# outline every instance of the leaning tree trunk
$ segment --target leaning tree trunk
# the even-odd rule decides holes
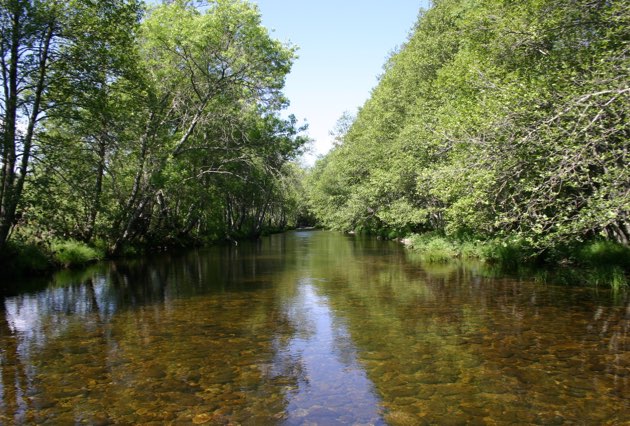
[[[84,236],[84,240],[87,244],[91,241],[94,235],[96,220],[101,207],[101,203],[103,180],[105,168],[106,143],[104,138],[103,140],[99,141],[98,162],[94,186],[94,190],[92,204],[90,207],[89,221]]]

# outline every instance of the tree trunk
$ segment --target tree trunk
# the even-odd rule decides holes
[[[12,16],[11,25],[12,25],[10,55],[8,75],[8,91],[5,95],[5,107],[2,167],[0,194],[0,251],[4,248],[7,239],[15,218],[16,199],[14,184],[16,176],[16,137],[18,86],[18,71],[21,25],[20,14],[20,8],[16,7]]]
[[[103,179],[105,168],[106,143],[104,137],[99,143],[98,161],[93,200],[90,210],[89,222],[84,236],[84,240],[87,244],[93,239],[96,220],[101,207],[101,199]]]
[[[4,136],[4,159],[2,181],[2,188],[0,208],[0,251],[4,248],[11,229],[15,221],[17,208],[21,198],[28,169],[35,128],[40,113],[41,101],[45,85],[50,46],[54,33],[54,24],[51,22],[45,32],[39,56],[37,79],[35,85],[31,111],[28,121],[26,133],[23,140],[19,175],[16,170],[17,127],[18,76],[20,33],[20,13],[17,9],[14,14],[9,79],[9,95],[6,108],[5,125],[7,129]]]

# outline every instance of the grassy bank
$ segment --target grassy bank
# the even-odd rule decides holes
[[[153,252],[177,250],[219,244],[223,242],[233,243],[235,241],[252,240],[265,236],[290,230],[290,228],[270,227],[265,227],[260,234],[253,235],[249,233],[235,234],[228,238],[216,236],[210,237],[204,240],[198,239],[167,239],[145,242],[145,244],[129,244],[122,246],[116,254],[112,254],[108,243],[102,240],[96,240],[91,244],[71,239],[67,240],[58,239],[46,240],[30,238],[28,233],[8,241],[5,251],[0,252],[0,268],[5,276],[16,277],[25,277],[41,275],[56,270],[78,268],[106,258],[126,258],[140,256]]]
[[[598,240],[568,245],[551,250],[540,252],[521,241],[487,240],[488,241],[451,239],[441,235],[430,234],[414,234],[402,240],[405,245],[419,254],[423,262],[432,263],[445,263],[461,260],[471,260],[480,261],[506,273],[527,273],[547,282],[611,287],[616,290],[630,288],[630,247],[604,240]]]
[[[78,267],[97,261],[105,257],[105,250],[97,247],[93,247],[81,242],[73,240],[56,240],[46,243],[39,243],[11,240],[0,256],[0,267],[9,275],[14,276],[42,274],[55,269]]]

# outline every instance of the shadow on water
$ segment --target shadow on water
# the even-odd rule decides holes
[[[214,424],[309,424],[538,423],[630,423],[630,307],[627,296],[613,298],[609,292],[540,284],[529,279],[487,276],[478,264],[425,268],[398,244],[319,231],[298,231],[264,238],[260,241],[129,261],[100,263],[84,270],[57,273],[43,289],[5,297],[0,306],[0,423],[37,424],[175,423]]]

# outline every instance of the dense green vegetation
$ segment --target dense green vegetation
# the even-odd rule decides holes
[[[421,14],[406,43],[388,59],[377,87],[356,116],[344,115],[337,126],[335,148],[307,174],[294,163],[307,142],[295,118],[279,115],[288,102],[281,91],[296,55],[296,47],[273,40],[261,23],[257,8],[245,0],[215,0],[204,3],[177,0],[148,9],[140,0],[94,1],[0,0],[0,19],[2,144],[0,154],[0,260],[21,269],[45,269],[49,264],[70,265],[145,248],[159,248],[252,237],[316,220],[326,228],[369,233],[391,238],[403,237],[429,261],[440,262],[450,258],[472,258],[512,265],[539,261],[609,267],[620,278],[630,269],[630,190],[628,113],[630,104],[630,6],[624,1],[579,0],[506,2],[495,0],[441,0]]]
[[[281,91],[296,55],[296,48],[274,40],[260,23],[258,8],[243,0],[212,0],[199,9],[190,1],[173,1],[148,9],[138,0],[93,1],[1,0],[0,20],[2,144],[0,152],[0,253],[5,259],[36,250],[64,265],[143,247],[160,247],[252,236],[297,224],[300,209],[301,170],[291,162],[300,155],[307,140],[293,117],[283,119],[279,112],[288,104]]]
[[[630,121],[630,4],[626,1],[573,0],[508,2],[497,0],[436,0],[430,10],[422,13],[407,42],[389,58],[377,87],[331,153],[319,160],[309,178],[310,205],[324,226],[345,231],[365,231],[392,238],[430,232],[436,238],[414,237],[419,245],[438,253],[437,258],[465,253],[491,258],[586,263],[597,257],[588,255],[589,249],[615,253],[615,264],[630,268]]]

